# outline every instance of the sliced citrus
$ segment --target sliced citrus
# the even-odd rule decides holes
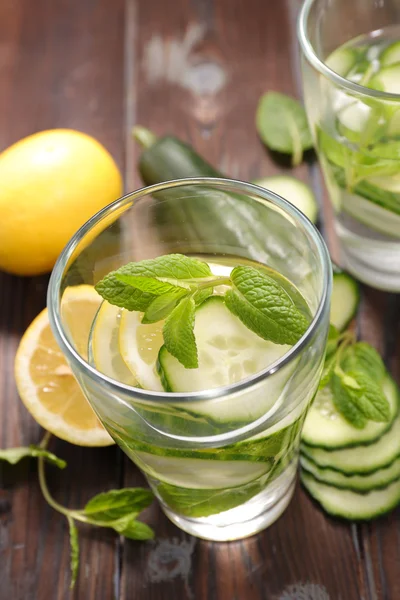
[[[26,407],[37,422],[43,427],[58,437],[75,444],[83,446],[106,446],[114,442],[101,424],[83,394],[54,338],[50,328],[47,309],[44,309],[34,320],[23,335],[15,358],[15,375],[17,387],[21,398]],[[90,328],[101,301],[100,297],[92,286],[82,285],[69,288],[64,292],[62,311],[64,320],[78,351],[85,357]]]
[[[119,336],[119,347],[122,358],[139,383],[144,389],[156,391],[163,391],[163,387],[156,370],[156,364],[159,351],[164,342],[162,333],[163,321],[150,324],[142,324],[141,321],[143,314],[138,312],[130,312],[124,309],[121,316]]]
[[[119,351],[119,328],[121,317],[122,309],[107,302],[103,301],[94,321],[91,339],[91,361],[97,370],[116,380],[133,386],[137,386],[137,382],[135,377],[125,363]]]

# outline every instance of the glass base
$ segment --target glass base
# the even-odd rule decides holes
[[[296,480],[296,470],[295,465],[291,465],[288,469],[264,490],[243,505],[213,516],[201,518],[190,518],[177,514],[168,508],[165,504],[161,503],[162,508],[167,517],[179,528],[192,535],[206,540],[223,542],[241,539],[251,536],[268,527],[280,517],[289,504],[294,492]]]

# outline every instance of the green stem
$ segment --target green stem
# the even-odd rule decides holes
[[[68,509],[57,502],[51,495],[48,488],[45,475],[45,461],[43,457],[38,457],[38,474],[41,491],[46,501],[53,509],[62,514],[68,519],[72,518],[84,522],[88,522],[88,519],[78,510]],[[41,449],[47,449],[51,436],[51,432],[47,432],[39,445]]]
[[[149,148],[155,144],[157,140],[157,136],[152,132],[148,129],[141,126],[135,126],[132,130],[132,135],[135,140],[145,149]]]

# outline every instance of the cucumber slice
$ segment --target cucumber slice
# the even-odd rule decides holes
[[[158,371],[166,391],[183,392],[201,391],[235,383],[273,364],[291,348],[287,345],[278,345],[264,340],[245,327],[240,320],[228,310],[222,297],[214,296],[204,302],[197,310],[194,330],[198,351],[199,367],[195,369],[187,369],[163,346],[160,350],[158,358]],[[249,404],[235,398],[228,402],[221,400],[193,404],[193,411],[206,413],[212,418],[221,418],[225,420],[247,419],[262,414],[277,401],[289,376],[288,369],[283,369],[272,377],[265,394],[262,398],[256,395],[254,403]]]
[[[120,317],[122,311],[119,307],[111,305],[107,301],[103,301],[97,313],[93,324],[90,338],[89,359],[96,369],[117,381],[133,386],[137,386],[137,382],[131,372],[127,367],[120,354],[119,349],[118,337]]]
[[[372,77],[367,86],[379,91],[383,91],[389,93],[400,94],[400,61],[390,65],[382,68]]]
[[[377,232],[382,233],[395,238],[400,238],[400,215],[383,206],[384,202],[394,208],[392,201],[393,193],[383,191],[365,181],[358,184],[355,189],[361,193],[358,194],[342,191],[342,206],[343,210],[355,219]]]
[[[312,223],[316,223],[318,216],[318,205],[314,194],[309,186],[303,182],[291,176],[279,175],[275,176],[260,178],[253,181],[254,184],[272,191],[293,204],[297,208],[307,216]]]
[[[395,63],[400,63],[400,40],[391,44],[385,48],[382,52],[379,57],[381,65],[386,67]]]
[[[357,311],[360,299],[360,295],[359,284],[347,273],[343,271],[334,264],[333,283],[331,301],[330,322],[340,331],[344,330],[355,316]]]
[[[191,458],[174,458],[154,455],[142,452],[136,452],[133,458],[140,468],[152,477],[175,486],[196,489],[221,489],[241,486],[257,479],[272,469],[272,463],[268,463],[232,460],[221,461]]]
[[[322,468],[302,454],[300,461],[302,468],[313,476],[317,480],[341,489],[347,489],[358,492],[368,492],[374,489],[386,487],[394,481],[400,479],[400,458],[398,458],[387,467],[380,469],[369,475],[346,475],[330,468]]]
[[[163,387],[156,371],[156,361],[159,350],[163,343],[162,329],[163,321],[150,324],[142,324],[141,321],[143,314],[136,311],[131,312],[123,309],[120,320],[119,337],[119,348],[121,356],[137,381],[142,388],[155,391],[163,391]]]
[[[357,493],[353,491],[338,489],[330,485],[325,484],[318,481],[310,474],[303,471],[301,475],[301,481],[306,489],[315,500],[319,502],[326,512],[332,515],[351,520],[367,520],[375,518],[395,508],[400,501],[400,482],[396,481],[392,483],[384,489],[372,491],[366,494]]]
[[[360,52],[353,48],[346,48],[340,47],[331,53],[329,57],[326,60],[326,65],[332,70],[338,74],[344,77],[353,69],[360,58]]]
[[[372,107],[358,100],[355,99],[346,106],[339,111],[338,110],[337,117],[338,121],[337,126],[339,133],[345,137],[350,141],[356,143],[358,142],[371,116],[372,111]]]
[[[377,441],[372,444],[365,446],[361,445],[346,449],[330,451],[319,448],[314,448],[302,443],[301,451],[321,468],[327,467],[350,475],[359,474],[370,474],[389,465],[400,456],[400,417],[397,417],[391,429],[386,433]]]
[[[391,426],[398,412],[399,397],[397,385],[390,376],[386,375],[382,384],[384,392],[389,402],[391,411],[391,423],[380,423],[369,421],[363,429],[356,429],[341,416],[334,406],[332,392],[328,385],[318,392],[306,418],[302,434],[302,440],[309,446],[328,449],[334,449],[349,448],[356,445],[372,443],[383,435]],[[399,442],[399,453],[400,451],[400,440]]]

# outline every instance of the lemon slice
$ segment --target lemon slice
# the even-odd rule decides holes
[[[141,321],[143,314],[135,311],[131,312],[123,309],[121,317],[119,333],[119,345],[120,353],[127,366],[139,383],[144,389],[156,391],[163,391],[163,387],[156,370],[156,364],[159,351],[164,342],[162,334],[163,321],[151,324],[142,324]]]
[[[44,309],[29,326],[22,338],[15,358],[15,375],[17,387],[21,398],[27,409],[40,425],[58,437],[81,446],[105,446],[113,443],[112,439],[103,427],[84,396],[53,336],[50,328],[47,309]],[[87,345],[90,328],[101,301],[100,297],[92,286],[83,285],[69,288],[64,293],[62,311],[66,326],[79,352],[86,358],[87,354]]]
[[[125,363],[120,353],[119,346],[119,331],[122,309],[107,302],[103,301],[94,321],[91,338],[91,361],[96,369],[117,381],[133,386],[137,386],[137,381],[132,373]]]

